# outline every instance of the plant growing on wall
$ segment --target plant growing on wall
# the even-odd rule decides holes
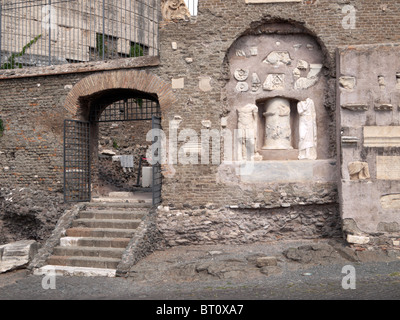
[[[16,58],[23,56],[29,48],[37,42],[41,36],[41,34],[37,36],[22,48],[22,50],[18,53],[13,53],[7,60],[7,61],[0,66],[0,69],[14,69],[18,67],[19,68],[23,68],[23,64],[21,63],[16,62]]]
[[[113,148],[115,149],[119,149],[119,146],[116,140],[114,138],[113,141]]]
[[[0,137],[2,137],[5,129],[4,126],[3,120],[0,118]]]
[[[144,56],[144,50],[143,46],[137,43],[133,43],[130,48],[130,52],[129,57],[135,57]]]
[[[96,37],[96,48],[99,55],[101,57],[106,55],[108,51],[108,48],[105,41],[105,36],[102,34],[97,34]]]

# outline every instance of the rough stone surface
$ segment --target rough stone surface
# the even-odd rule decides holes
[[[0,246],[0,273],[6,272],[27,266],[28,264],[33,258],[37,252],[40,246],[36,241],[32,240],[22,240],[19,241]]]
[[[61,203],[63,197],[61,193],[49,192],[38,190],[32,187],[23,187],[14,189],[7,187],[2,187],[0,191],[0,243],[6,243],[26,239],[33,239],[39,242],[43,242],[51,233],[63,212],[69,205]]]
[[[170,246],[200,244],[235,243],[239,244],[282,239],[301,239],[341,237],[341,227],[340,220],[337,215],[337,209],[335,205],[322,205],[320,206],[313,206],[267,209],[223,209],[215,210],[207,208],[172,210],[167,211],[158,210],[157,224],[164,240],[164,246]]]

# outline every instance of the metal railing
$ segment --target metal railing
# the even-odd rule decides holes
[[[142,56],[146,55],[155,56],[159,55],[159,44],[158,33],[160,0],[6,0],[0,0],[0,69],[22,68],[32,66],[44,66],[80,62],[84,62]]]

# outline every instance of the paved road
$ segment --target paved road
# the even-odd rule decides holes
[[[343,265],[316,266],[311,268],[285,272],[281,274],[247,279],[243,282],[228,280],[221,280],[185,282],[146,283],[146,281],[135,282],[130,278],[114,278],[56,277],[53,283],[41,276],[34,276],[23,271],[19,271],[7,276],[8,282],[4,282],[4,277],[0,275],[0,299],[53,300],[99,299],[108,300],[121,299],[144,300],[281,300],[311,300],[348,299],[395,300],[400,299],[400,261],[388,262],[363,263],[353,264],[355,271],[355,289],[342,289],[343,277],[350,277],[351,273],[346,274],[342,272]],[[55,289],[50,288],[44,289],[42,284],[49,286],[55,283]],[[352,283],[348,278],[345,282],[350,285]]]

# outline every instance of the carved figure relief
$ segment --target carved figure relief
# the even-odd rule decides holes
[[[162,15],[164,20],[188,20],[191,16],[191,15],[184,1],[185,0],[161,0],[161,7]]]
[[[237,150],[238,152],[237,157],[239,161],[244,160],[252,160],[253,155],[256,155],[257,149],[256,139],[257,135],[257,127],[258,107],[253,104],[248,104],[241,108],[237,109],[238,119],[238,127],[239,131],[237,144],[238,142]]]
[[[263,89],[267,91],[279,90],[283,90],[284,88],[285,75],[283,74],[269,74],[266,79],[263,85]]]
[[[313,100],[308,97],[305,101],[301,101],[297,104],[297,108],[299,116],[299,160],[308,159],[313,160],[317,159],[317,151],[316,153],[317,139],[316,114]]]
[[[288,51],[272,51],[263,61],[263,63],[267,63],[276,67],[278,67],[282,65],[290,65],[292,60]]]
[[[350,177],[350,180],[362,180],[369,179],[370,177],[368,163],[364,162],[357,161],[355,162],[351,162],[348,164],[348,168]]]
[[[265,118],[265,137],[263,149],[271,149],[286,150],[293,149],[291,142],[290,107],[290,101],[286,99],[282,98],[274,98],[267,101],[265,110],[267,110],[262,114]]]

